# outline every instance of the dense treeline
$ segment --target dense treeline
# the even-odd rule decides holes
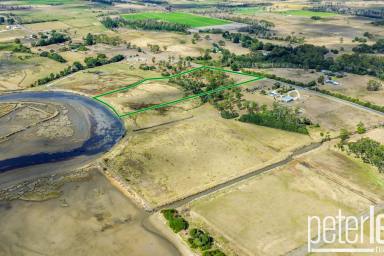
[[[302,82],[293,80],[287,78],[276,76],[275,74],[271,74],[263,72],[258,72],[246,70],[242,70],[242,72],[255,75],[260,76],[271,79],[276,80],[281,82],[290,84],[302,87],[312,87],[317,85],[316,81],[314,80],[307,83]]]
[[[300,116],[297,110],[293,110],[285,106],[281,105],[277,103],[274,103],[272,109],[263,108],[256,112],[252,111],[247,114],[242,115],[239,120],[243,122],[252,123],[259,125],[290,131],[304,134],[308,134],[306,126],[311,124],[310,120],[304,117]]]
[[[378,168],[378,169],[380,173],[384,172],[384,145],[383,145],[378,142],[368,138],[362,138],[355,142],[351,142],[347,143],[348,151],[352,153],[357,157],[361,158],[365,163],[368,163],[373,165]]]
[[[203,256],[226,256],[223,252],[218,249],[211,250],[214,244],[214,240],[208,233],[196,228],[189,229],[187,241],[189,245],[192,249],[197,249],[203,252]],[[165,209],[161,211],[161,212],[166,220],[167,220],[168,224],[172,230],[176,233],[178,233],[183,230],[188,230],[189,226],[188,221],[183,218],[176,209]]]
[[[111,63],[118,62],[124,59],[124,55],[117,55],[109,59],[103,54],[99,54],[95,57],[85,57],[84,61],[86,65],[81,64],[80,62],[76,61],[71,65],[70,65],[63,70],[55,74],[54,73],[50,73],[50,75],[46,77],[39,79],[31,85],[33,86],[37,86],[45,84],[52,81],[79,71],[82,70],[99,66]]]
[[[264,43],[247,35],[236,33],[230,33],[226,31],[222,35],[226,40],[230,40],[234,43],[238,43],[252,51],[249,54],[237,55],[223,48],[218,46],[222,54],[221,62],[223,66],[230,66],[234,69],[264,66],[268,63],[274,64],[276,66],[298,68],[305,68],[321,70],[328,69],[334,72],[341,71],[362,75],[371,75],[384,79],[384,57],[375,56],[364,54],[355,53],[351,54],[344,54],[335,58],[327,57],[329,52],[325,47],[320,47],[308,44],[301,45],[296,47],[275,45],[270,43]],[[375,47],[381,49],[383,41],[379,40]]]
[[[379,39],[375,44],[371,45],[364,44],[360,44],[357,46],[353,48],[353,51],[357,53],[384,53],[384,39]]]
[[[38,40],[38,41],[32,43],[32,46],[45,46],[53,44],[57,44],[65,42],[70,40],[71,39],[68,35],[61,33],[57,32],[54,30],[53,30],[47,34],[41,33],[40,32],[40,37]]]
[[[55,52],[50,52],[44,51],[40,53],[41,58],[42,57],[46,57],[61,63],[65,63],[67,62],[62,56]]]
[[[186,33],[187,31],[190,27],[186,25],[161,21],[153,19],[137,20],[132,20],[128,19],[118,18],[113,19],[109,17],[107,17],[101,21],[103,25],[107,28],[111,29],[115,29],[119,27],[130,27],[136,29],[148,30],[165,31],[171,31],[182,32]]]

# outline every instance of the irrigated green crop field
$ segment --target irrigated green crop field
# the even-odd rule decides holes
[[[217,25],[221,25],[231,23],[225,20],[207,17],[187,13],[175,12],[170,13],[156,12],[145,12],[143,13],[127,14],[122,16],[126,19],[144,20],[145,19],[154,19],[174,23],[187,25],[193,27],[199,27]]]

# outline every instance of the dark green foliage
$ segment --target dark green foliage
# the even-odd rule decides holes
[[[312,16],[311,19],[314,20],[321,20],[321,17],[319,16]]]
[[[166,210],[162,210],[161,212],[166,220],[167,220],[169,225],[174,232],[177,233],[181,231],[182,230],[187,230],[189,225],[187,221],[178,214],[177,210],[173,209],[164,209]]]
[[[62,33],[57,32],[54,30],[51,31],[51,32],[46,35],[45,34],[41,35],[40,39],[36,42],[32,43],[32,46],[44,46],[53,44],[57,44],[65,42],[71,39],[70,38],[70,37]]]
[[[323,69],[329,69],[334,72],[341,71],[362,75],[371,75],[384,79],[384,57],[375,56],[357,53],[349,54],[344,54],[334,59],[331,57],[326,57],[329,51],[327,48],[306,44],[300,45],[296,47],[275,45],[270,43],[264,43],[252,37],[238,33],[230,33],[227,31],[221,35],[226,39],[236,43],[240,43],[243,47],[251,49],[251,53],[247,54],[237,55],[224,48],[218,47],[222,53],[221,64],[224,66],[233,66],[237,68],[251,68],[261,66],[286,67],[307,68],[320,70]],[[356,51],[366,52],[369,47],[369,52],[384,52],[384,39],[380,39],[372,46],[361,45],[355,48]],[[260,53],[260,49],[269,53]]]
[[[19,44],[15,44],[17,45],[12,49],[12,52],[25,53],[31,53],[31,49],[30,48],[25,46],[20,43]]]
[[[41,58],[42,57],[46,57],[61,63],[65,63],[67,62],[62,56],[57,53],[53,52],[52,53],[50,52],[44,51],[40,53]]]
[[[88,68],[91,68],[104,65],[109,63],[109,61],[106,56],[105,54],[99,54],[95,57],[86,57],[84,60],[85,63]]]
[[[368,138],[363,138],[355,142],[352,142],[347,144],[349,151],[356,155],[356,156],[360,158],[366,163],[372,164],[378,168],[379,172],[384,172],[384,145],[383,145],[378,142]]]
[[[88,35],[82,40],[84,40],[84,44],[87,45],[93,45],[97,42],[96,41],[94,37],[91,33],[86,34]]]
[[[353,48],[353,51],[357,53],[384,53],[384,39],[378,39],[376,43],[371,46],[364,43],[365,44],[360,44],[357,46]]]
[[[197,249],[197,248],[203,251],[211,249],[212,246],[214,241],[212,237],[206,232],[203,231],[199,229],[193,228],[195,229],[191,229],[189,233],[190,237],[189,239],[188,237],[188,242],[193,249]]]
[[[357,124],[356,131],[358,134],[362,134],[366,132],[366,130],[365,125],[361,122],[360,122]]]
[[[224,110],[220,112],[222,118],[229,119],[237,118],[239,115],[239,114],[235,112],[231,112],[226,110]]]
[[[214,250],[206,251],[203,252],[202,256],[225,256],[225,254],[221,251],[217,249]]]
[[[119,27],[120,19],[113,19],[109,17],[105,18],[100,22],[107,28],[110,29],[115,29]]]
[[[258,112],[250,113],[242,115],[239,120],[243,122],[252,123],[259,125],[280,129],[295,132],[304,134],[308,134],[306,126],[312,123],[307,119],[299,116],[297,112],[285,106],[275,103],[274,102],[272,110],[265,109]]]

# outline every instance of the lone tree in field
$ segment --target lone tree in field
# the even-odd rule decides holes
[[[369,80],[367,87],[367,90],[370,91],[378,91],[380,90],[382,86],[381,82],[380,82],[376,80]]]
[[[349,134],[348,130],[344,129],[341,129],[340,132],[340,138],[342,142],[346,141],[350,136],[350,132]]]
[[[357,125],[356,131],[358,134],[362,134],[366,132],[366,129],[363,123],[361,122],[360,121]]]

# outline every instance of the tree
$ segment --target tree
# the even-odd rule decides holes
[[[340,135],[339,135],[342,142],[346,141],[350,136],[350,133],[347,131],[349,130],[347,130],[343,128],[343,129],[340,130]]]
[[[84,43],[87,45],[93,45],[95,44],[95,40],[93,35],[90,33],[88,33],[84,39]]]
[[[382,86],[381,82],[380,82],[376,80],[369,80],[367,87],[367,90],[370,91],[378,91],[380,90]]]
[[[362,134],[366,132],[366,129],[363,123],[360,121],[357,125],[356,131],[358,134]]]
[[[325,79],[325,78],[322,74],[318,79],[318,83],[324,85]]]

